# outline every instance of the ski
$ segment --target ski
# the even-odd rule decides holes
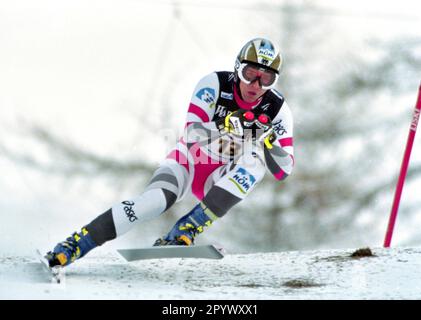
[[[185,246],[169,245],[167,246],[157,246],[145,248],[131,249],[121,249],[117,250],[120,255],[127,261],[134,261],[148,259],[178,258],[191,258],[214,259],[222,259],[224,256],[224,248],[219,248],[214,245]]]
[[[58,266],[50,268],[48,260],[45,257],[45,256],[41,254],[41,253],[37,248],[36,253],[36,254],[43,268],[48,274],[51,278],[51,281],[58,284],[62,283],[64,278],[64,270],[63,268]]]

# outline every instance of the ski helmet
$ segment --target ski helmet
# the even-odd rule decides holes
[[[239,53],[237,57],[236,63],[236,69],[238,68],[237,64],[238,65],[244,62],[249,62],[260,65],[265,68],[271,69],[279,74],[282,64],[282,57],[280,53],[278,48],[274,45],[272,41],[262,38],[256,38],[247,42],[243,47]]]
[[[279,50],[270,40],[263,38],[256,38],[247,42],[242,48],[237,56],[235,63],[235,78],[237,82],[239,76],[244,81],[243,77],[241,77],[242,69],[246,64],[256,66],[256,67],[274,72],[274,77],[272,85],[261,86],[266,89],[270,88],[274,86],[277,80],[282,64],[283,60]]]

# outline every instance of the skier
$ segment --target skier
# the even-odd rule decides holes
[[[263,177],[267,168],[277,180],[284,180],[291,172],[294,164],[293,149],[293,126],[291,112],[283,96],[274,89],[278,79],[282,63],[282,57],[277,47],[269,39],[258,38],[247,41],[236,58],[234,72],[214,72],[201,79],[194,90],[188,110],[184,134],[153,175],[144,192],[135,198],[118,203],[62,242],[58,243],[53,250],[47,253],[46,257],[50,266],[66,266],[87,254],[90,250],[126,233],[137,223],[157,217],[183,198],[187,192],[192,192],[200,202],[190,211],[177,221],[168,234],[156,241],[154,245],[193,245],[195,237],[216,220],[224,216],[231,208],[249,195]]]

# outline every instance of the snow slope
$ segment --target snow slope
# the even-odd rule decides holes
[[[421,264],[421,248],[395,248],[389,249],[377,248],[372,250],[374,256],[370,257],[354,258],[350,256],[355,250],[306,251],[246,254],[229,254],[221,260],[181,259],[152,260],[127,263],[115,252],[108,255],[92,253],[67,269],[64,284],[51,284],[35,257],[0,256],[0,299],[162,299],[251,299],[255,300],[264,299],[276,300],[285,299],[421,299],[421,279],[419,275]]]

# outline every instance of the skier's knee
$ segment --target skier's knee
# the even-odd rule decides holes
[[[146,189],[147,190],[156,189],[160,189],[165,190],[165,196],[169,204],[170,204],[167,209],[174,203],[173,201],[181,200],[184,196],[187,190],[188,186],[188,173],[186,169],[181,165],[175,161],[171,159],[167,159],[154,173]],[[169,194],[169,192],[174,194],[177,197],[174,200],[174,196]]]
[[[164,211],[166,211],[175,203],[177,199],[177,195],[169,190],[164,189],[161,191],[163,191],[166,201],[166,207]]]

